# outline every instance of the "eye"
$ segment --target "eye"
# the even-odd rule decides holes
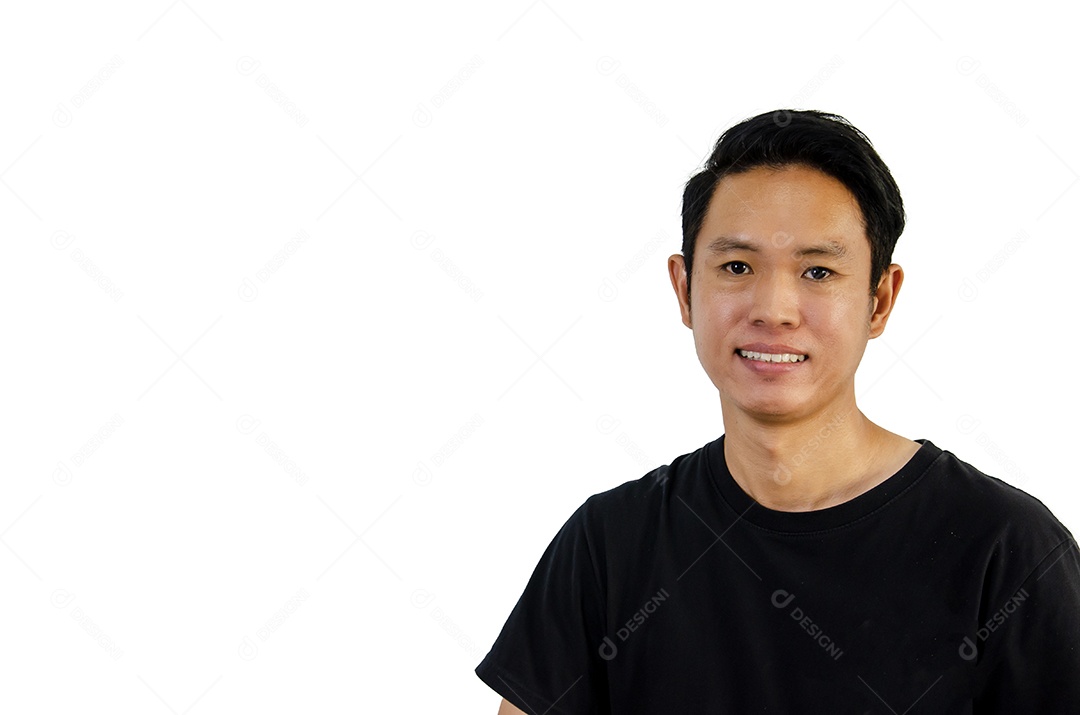
[[[806,273],[811,274],[811,278],[816,282],[821,282],[832,275],[832,270],[819,266],[808,268]]]
[[[734,275],[745,275],[749,270],[749,266],[743,262],[739,261],[732,261],[722,265],[720,268],[726,270]]]

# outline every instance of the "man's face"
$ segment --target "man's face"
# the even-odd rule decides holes
[[[870,248],[857,201],[841,182],[815,169],[793,164],[780,170],[764,167],[724,177],[716,187],[696,242],[690,300],[688,305],[681,254],[668,259],[672,281],[679,299],[684,324],[693,329],[698,359],[720,394],[726,416],[729,406],[763,421],[793,421],[854,404],[854,375],[869,339],[881,334],[904,274],[895,263],[885,273],[874,297],[870,297]],[[784,362],[766,361],[768,355],[785,355]]]

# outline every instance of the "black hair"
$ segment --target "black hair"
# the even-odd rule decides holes
[[[842,116],[813,110],[779,109],[749,118],[727,129],[719,138],[704,168],[688,180],[684,188],[682,214],[682,250],[687,278],[687,294],[689,298],[695,244],[716,186],[724,176],[741,173],[760,166],[779,168],[791,165],[805,165],[821,171],[842,182],[858,202],[871,249],[870,294],[874,294],[878,282],[891,261],[892,252],[905,224],[905,215],[900,192],[889,170],[864,134]]]

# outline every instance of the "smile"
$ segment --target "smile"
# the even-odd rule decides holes
[[[756,361],[778,363],[792,363],[801,362],[807,359],[807,355],[799,355],[786,353],[780,354],[774,354],[764,353],[742,350],[737,350],[737,353],[744,358]]]

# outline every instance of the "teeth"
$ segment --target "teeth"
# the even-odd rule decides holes
[[[738,350],[739,354],[743,357],[754,360],[766,362],[800,362],[806,360],[806,355],[786,354],[772,354],[748,351],[744,350]]]

